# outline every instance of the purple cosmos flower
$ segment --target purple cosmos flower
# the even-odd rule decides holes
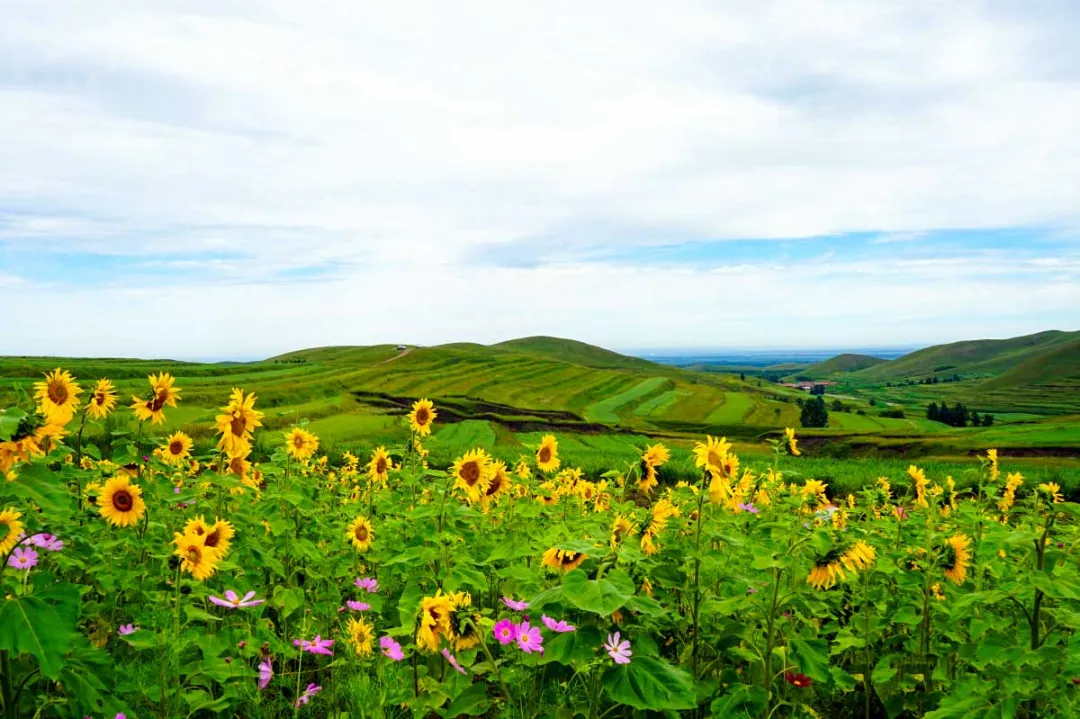
[[[628,640],[624,640],[620,641],[620,633],[615,631],[614,635],[609,634],[606,643],[603,644],[603,648],[607,651],[616,664],[629,664],[631,661],[630,657],[632,656],[631,645]]]
[[[530,627],[528,620],[524,620],[516,627],[517,631],[516,640],[520,648],[526,653],[538,652],[543,654],[543,638],[538,627]]]
[[[180,494],[181,492],[181,488],[179,487],[174,487],[174,494]]]
[[[353,611],[366,611],[371,609],[371,605],[367,603],[358,601],[349,600],[346,603],[349,609]]]
[[[401,661],[404,657],[400,644],[389,636],[384,636],[380,638],[380,646],[383,654],[395,662]]]
[[[13,568],[27,571],[38,563],[38,556],[37,552],[30,548],[17,547],[9,558],[7,563]]]
[[[738,503],[738,507],[740,510],[748,512],[752,514],[757,514],[760,510],[752,503]]]
[[[114,719],[127,719],[126,714],[122,713],[117,713]]]
[[[758,593],[759,590],[753,587],[748,587],[746,591],[747,595],[751,595],[753,594]]]
[[[54,552],[63,550],[64,545],[62,541],[57,539],[54,535],[47,533],[40,533],[31,536],[23,542]]]
[[[334,644],[334,640],[323,640],[320,635],[316,635],[314,639],[310,641],[306,640],[294,639],[294,645],[298,646],[304,651],[315,654],[320,654],[332,656],[333,652],[331,648]]]
[[[447,648],[442,648],[442,654],[455,670],[462,674],[467,674],[466,670],[459,664],[455,657],[451,654]]]
[[[297,708],[308,703],[313,696],[323,689],[321,687],[311,682],[300,697],[295,701],[294,707]]]
[[[118,629],[118,633],[122,636],[127,636],[132,634],[139,630],[139,626],[132,624],[134,623],[130,623],[125,625],[121,625]]]
[[[516,640],[518,627],[509,619],[502,619],[493,626],[493,633],[495,637],[502,645],[506,645]]]
[[[529,603],[524,601],[517,601],[505,596],[501,598],[502,603],[514,611],[523,611],[529,607]]]
[[[242,599],[232,590],[226,590],[224,599],[214,596],[210,596],[209,599],[213,604],[231,609],[251,607],[264,603],[264,599],[254,600],[253,598],[257,592],[253,591],[248,591]]]
[[[355,581],[355,586],[365,590],[369,593],[375,593],[378,591],[379,585],[377,580],[373,578],[362,578],[358,577]]]
[[[575,632],[576,627],[570,625],[564,620],[557,621],[546,615],[542,615],[542,620],[545,626],[550,630],[557,633]]]
[[[267,657],[258,665],[259,673],[259,691],[262,691],[270,682],[274,675],[271,658]]]

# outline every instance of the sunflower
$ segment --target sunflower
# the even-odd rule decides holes
[[[410,426],[414,432],[421,436],[427,436],[431,434],[431,428],[433,421],[437,418],[437,413],[434,408],[434,404],[429,399],[421,399],[413,404],[412,410],[408,416]]]
[[[176,533],[173,540],[176,546],[175,555],[181,559],[181,570],[191,573],[194,579],[202,581],[213,575],[220,559],[220,555],[217,550],[207,546],[205,535],[200,536],[189,534],[182,534]]]
[[[451,475],[455,478],[454,487],[462,490],[470,502],[475,503],[486,493],[492,479],[493,469],[490,456],[483,449],[474,449],[455,461]]]
[[[346,628],[346,632],[348,636],[348,642],[353,648],[357,656],[365,657],[373,655],[374,625],[367,622],[362,618],[356,619],[350,618],[347,623]]]
[[[999,466],[998,449],[989,449],[987,452],[987,458],[990,468],[989,477],[991,481],[996,481],[1000,474]]]
[[[150,420],[155,424],[163,423],[165,419],[164,410],[166,406],[175,407],[181,390],[173,386],[175,381],[174,377],[166,372],[159,375],[150,375],[148,379],[151,386],[151,397],[147,400],[133,395],[133,402],[131,406],[138,421]]]
[[[617,514],[614,519],[611,531],[610,546],[613,551],[619,546],[626,537],[633,536],[636,532],[636,527],[628,518],[621,514]]]
[[[657,468],[661,466],[669,460],[670,456],[670,451],[661,443],[654,445],[647,445],[642,457],[642,462]]]
[[[942,564],[946,578],[958,586],[962,585],[966,581],[967,571],[971,557],[969,549],[972,540],[962,533],[957,533],[946,540],[945,544],[942,550]]]
[[[438,651],[442,638],[453,641],[453,632],[450,620],[454,609],[454,605],[451,596],[441,594],[441,590],[437,590],[436,595],[432,597],[424,597],[421,603],[419,624],[416,636],[416,644],[420,648],[433,653]]]
[[[181,465],[189,457],[193,442],[189,436],[182,432],[175,432],[167,438],[166,443],[163,448],[162,459],[165,463],[175,466]]]
[[[804,499],[813,497],[818,505],[824,505],[828,504],[826,492],[828,485],[818,480],[810,479],[799,489],[799,493]]]
[[[196,536],[204,536],[210,531],[210,527],[205,521],[202,515],[200,515],[186,522],[183,530],[184,534]]]
[[[785,428],[785,434],[789,453],[794,456],[798,456],[802,454],[797,447],[797,440],[795,436],[795,428]]]
[[[654,465],[650,464],[643,458],[639,465],[640,477],[638,483],[639,490],[644,493],[649,494],[658,484],[656,468]]]
[[[318,448],[319,444],[318,438],[313,434],[299,427],[295,427],[290,431],[285,434],[285,446],[287,454],[294,459],[302,461],[309,459],[314,455]]]
[[[520,479],[525,480],[529,479],[532,473],[530,467],[525,459],[520,459],[516,466],[515,473]]]
[[[142,488],[131,483],[129,476],[125,473],[119,473],[107,481],[98,499],[99,514],[115,526],[125,527],[137,523],[143,516],[146,511],[146,505],[142,498]]]
[[[20,535],[23,531],[24,525],[18,520],[23,514],[10,507],[0,513],[0,531],[5,532],[0,538],[0,555],[6,555],[18,544]]]
[[[117,403],[117,397],[115,388],[112,382],[107,379],[99,379],[89,399],[87,409],[89,416],[93,419],[103,419],[114,409]]]
[[[349,526],[346,533],[346,539],[350,540],[358,552],[366,552],[370,549],[374,536],[374,531],[371,523],[369,519],[363,516],[358,516]]]
[[[725,461],[732,445],[727,442],[726,438],[716,439],[708,435],[706,443],[697,442],[694,447],[695,461],[695,467],[703,468],[714,474],[719,474],[725,472]]]
[[[480,615],[467,613],[466,608],[471,606],[471,596],[463,591],[450,595],[452,608],[449,622],[453,633],[453,639],[454,651],[465,651],[478,645],[481,639],[477,629],[480,619]]]
[[[557,442],[555,436],[549,434],[542,437],[540,445],[536,453],[536,461],[537,467],[540,471],[545,473],[552,472],[558,469],[561,463],[557,455]]]
[[[1050,482],[1052,483],[1043,483],[1038,485],[1038,489],[1045,494],[1048,499],[1054,503],[1060,503],[1064,502],[1064,498],[1061,492],[1060,486],[1056,483]]]
[[[8,473],[16,462],[27,462],[34,456],[39,456],[45,454],[33,435],[7,441],[0,442],[0,473]]]
[[[855,572],[869,568],[874,562],[876,555],[874,548],[866,542],[859,540],[841,554],[841,561],[848,570]]]
[[[484,495],[484,499],[495,499],[502,495],[511,491],[512,484],[505,461],[497,460],[491,464],[491,478]]]
[[[232,388],[229,402],[222,410],[223,414],[216,416],[216,429],[221,435],[217,448],[224,451],[231,457],[246,454],[250,448],[250,442],[255,428],[262,426],[261,420],[265,414],[254,409],[256,398],[254,393],[245,394],[242,389]]]
[[[807,578],[807,582],[816,589],[821,590],[829,589],[846,576],[843,567],[843,551],[835,548],[822,557],[816,560]]]
[[[544,552],[542,559],[542,565],[546,566],[566,572],[576,568],[587,558],[586,554],[574,551],[555,548],[550,548]]]
[[[213,526],[209,527],[204,536],[206,547],[215,551],[219,557],[223,557],[227,554],[230,547],[232,538],[235,536],[235,530],[229,521],[217,518]]]
[[[80,403],[78,396],[82,390],[75,381],[74,377],[68,371],[57,368],[51,373],[46,373],[44,381],[35,383],[35,398],[39,404],[39,411],[52,423],[63,425],[70,421]]]
[[[388,471],[392,467],[391,456],[384,447],[380,446],[375,449],[367,466],[368,470],[368,476],[372,482],[378,482],[385,486],[388,479]]]
[[[247,458],[248,454],[244,453],[230,458],[226,467],[226,473],[236,475],[241,482],[245,482],[252,467],[251,463]]]

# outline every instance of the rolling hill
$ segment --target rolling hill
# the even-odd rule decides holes
[[[823,379],[835,374],[859,371],[880,365],[890,361],[884,359],[867,355],[845,353],[802,369],[797,372],[794,376],[798,378]]]

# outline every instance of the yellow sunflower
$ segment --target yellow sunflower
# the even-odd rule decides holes
[[[491,466],[491,478],[487,488],[484,494],[484,499],[495,499],[511,491],[512,483],[506,464],[501,460],[495,460]]]
[[[80,403],[78,396],[82,391],[72,375],[68,371],[57,368],[51,373],[46,373],[44,381],[35,383],[35,398],[38,402],[40,412],[52,423],[63,425],[69,423]]]
[[[436,595],[432,597],[424,597],[421,602],[420,615],[420,620],[416,636],[416,645],[420,648],[433,653],[438,651],[442,639],[453,641],[453,632],[450,620],[454,609],[452,598],[448,595],[441,594],[441,590],[437,590]]]
[[[148,380],[151,386],[151,396],[148,400],[133,395],[133,402],[131,406],[138,421],[150,420],[155,424],[163,423],[165,419],[164,407],[175,407],[181,391],[179,388],[174,387],[175,379],[171,374],[163,372],[159,375],[149,375]]]
[[[190,451],[193,445],[192,439],[184,433],[178,431],[168,437],[164,446],[161,457],[164,462],[171,465],[176,466],[182,465],[190,455]]]
[[[421,399],[413,404],[412,410],[408,416],[410,426],[414,432],[421,436],[427,436],[431,434],[432,423],[437,417],[433,402],[427,399]]]
[[[586,554],[569,550],[559,549],[553,547],[545,551],[542,557],[542,565],[566,572],[578,567],[587,558]]]
[[[651,493],[652,489],[656,487],[658,483],[657,476],[656,467],[642,460],[639,467],[640,475],[638,483],[638,487],[640,491],[647,494]]]
[[[350,618],[347,623],[346,628],[346,632],[348,636],[348,642],[353,648],[357,656],[365,657],[373,655],[374,625],[367,622],[362,618],[356,619]]]
[[[876,555],[874,548],[866,542],[859,540],[841,555],[841,561],[845,567],[854,572],[869,568],[874,562]]]
[[[0,513],[0,532],[4,532],[0,538],[0,555],[6,555],[14,549],[18,543],[20,534],[22,534],[24,527],[23,523],[19,519],[23,514],[10,507]]]
[[[106,482],[97,501],[100,515],[114,526],[126,527],[137,523],[143,516],[146,511],[146,505],[142,498],[142,488],[131,483],[128,475],[119,473]]]
[[[368,518],[359,515],[349,526],[346,533],[346,539],[350,540],[358,552],[366,552],[370,549],[374,536],[374,531],[371,523]]]
[[[205,521],[202,515],[200,515],[186,522],[182,533],[195,536],[204,536],[210,531],[210,527]]]
[[[723,474],[725,470],[725,464],[732,445],[727,442],[726,438],[716,439],[711,436],[707,436],[707,441],[703,443],[699,442],[694,445],[695,467],[706,469],[713,474]]]
[[[670,452],[661,442],[655,445],[647,445],[642,457],[641,461],[654,467],[660,467],[670,459]]]
[[[93,419],[103,419],[114,409],[117,403],[117,396],[115,388],[112,382],[107,379],[99,379],[88,401],[88,414]]]
[[[525,480],[529,479],[531,476],[531,470],[527,462],[522,458],[517,464],[515,473],[520,479]]]
[[[290,431],[285,434],[285,446],[287,454],[294,459],[302,461],[310,459],[318,449],[319,441],[315,435],[299,427],[295,427]]]
[[[1049,482],[1051,483],[1043,483],[1038,485],[1038,489],[1043,492],[1052,503],[1061,503],[1065,501],[1060,487],[1057,483]]]
[[[636,532],[636,527],[628,518],[621,514],[617,514],[614,519],[611,530],[610,545],[611,549],[615,550],[623,541],[627,537],[633,536]]]
[[[795,436],[795,428],[785,428],[785,432],[788,450],[791,455],[798,456],[802,454],[797,447],[797,440]]]
[[[471,596],[465,592],[459,592],[450,595],[452,608],[449,622],[453,636],[454,651],[464,651],[478,646],[481,640],[477,628],[481,617],[474,613],[469,613],[466,609],[471,606]]]
[[[375,449],[367,466],[369,479],[373,482],[377,482],[385,486],[387,482],[389,470],[392,466],[391,456],[384,447],[380,446]]]
[[[213,575],[216,570],[220,557],[218,551],[205,544],[206,535],[176,534],[174,536],[174,542],[176,546],[175,555],[181,559],[181,570],[188,572],[198,581],[202,581]]]
[[[536,453],[536,461],[537,467],[541,472],[546,473],[556,471],[559,467],[561,462],[557,454],[557,442],[555,436],[549,434],[542,437],[540,445]]]
[[[226,473],[237,476],[241,482],[246,481],[252,466],[251,462],[247,459],[248,453],[230,457],[226,469]]]
[[[834,586],[837,582],[846,576],[841,558],[842,554],[841,550],[833,550],[816,561],[807,578],[807,582],[817,590],[826,590]]]
[[[235,536],[235,530],[229,521],[217,518],[213,526],[209,527],[204,536],[204,542],[206,547],[215,551],[219,557],[223,557],[227,554],[230,547],[232,538]]]
[[[958,586],[962,585],[966,581],[967,571],[971,557],[969,550],[971,542],[970,538],[960,532],[946,540],[942,555],[942,564],[946,578]]]
[[[483,449],[474,449],[455,461],[452,471],[454,479],[454,487],[462,490],[466,495],[468,500],[473,503],[478,502],[490,485],[493,469],[490,456]]]
[[[217,446],[231,457],[247,454],[250,449],[250,441],[256,428],[262,426],[261,420],[265,414],[254,409],[256,398],[254,393],[245,394],[242,389],[233,388],[227,405],[221,409],[223,413],[215,417],[215,428],[221,435]]]

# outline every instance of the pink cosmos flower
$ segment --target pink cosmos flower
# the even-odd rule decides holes
[[[358,601],[349,600],[346,603],[349,609],[353,611],[366,611],[370,609],[371,605],[367,603]]]
[[[760,510],[752,503],[738,503],[738,508],[743,511],[753,514],[757,514]]]
[[[57,539],[54,535],[47,533],[40,533],[31,536],[23,542],[54,552],[63,550],[64,545],[62,541]]]
[[[908,518],[908,515],[902,505],[897,505],[894,511],[897,518],[902,521]]]
[[[322,690],[322,687],[311,682],[300,697],[296,701],[293,707],[297,708],[308,703],[313,696]]]
[[[455,670],[462,674],[467,674],[466,670],[460,665],[454,656],[450,653],[448,649],[444,648],[442,650],[442,654]]]
[[[509,619],[504,618],[495,624],[493,628],[493,632],[494,636],[502,645],[506,645],[516,640],[518,627]]]
[[[543,639],[539,627],[530,627],[528,620],[523,620],[517,627],[517,634],[516,639],[519,647],[526,653],[538,652],[543,654]]]
[[[294,639],[294,645],[299,646],[302,651],[306,651],[310,653],[332,656],[333,652],[331,648],[334,644],[334,640],[325,640],[321,638],[321,635],[317,635],[312,641],[298,639]]]
[[[609,634],[606,642],[603,647],[609,654],[616,664],[629,664],[631,661],[630,657],[632,656],[631,645],[627,639],[620,642],[620,633],[615,631],[614,635]]]
[[[380,646],[383,654],[395,662],[403,660],[404,656],[399,643],[389,636],[384,636],[380,638]]]
[[[542,615],[542,620],[545,626],[550,630],[557,633],[575,632],[576,627],[570,625],[564,620],[557,621],[546,615]]]
[[[274,675],[271,658],[267,657],[258,665],[259,673],[259,691],[262,691],[270,682]]]
[[[505,596],[501,598],[502,603],[514,611],[523,611],[529,607],[529,603],[524,601],[517,601]]]
[[[225,600],[215,596],[210,596],[209,599],[213,604],[231,609],[257,606],[265,602],[263,599],[255,600],[253,598],[257,592],[253,591],[248,591],[242,599],[238,596],[236,592],[230,589],[225,592]]]
[[[375,593],[378,591],[379,585],[377,580],[373,578],[362,578],[358,577],[355,581],[355,586],[365,590],[369,593]]]
[[[118,633],[122,636],[127,636],[132,634],[139,630],[139,626],[132,624],[134,623],[130,623],[125,625],[121,625],[118,629]]]
[[[8,560],[8,565],[16,569],[28,570],[37,565],[38,561],[38,556],[37,552],[30,548],[17,547]]]

